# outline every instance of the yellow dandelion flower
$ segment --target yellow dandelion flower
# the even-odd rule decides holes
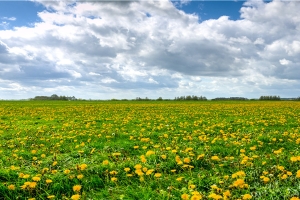
[[[56,161],[55,160],[52,164],[52,166],[56,166],[58,162]]]
[[[186,163],[190,163],[191,161],[191,159],[189,158],[184,158],[183,162]]]
[[[211,160],[217,161],[221,159],[217,156],[213,156],[212,155]]]
[[[37,184],[36,182],[30,182],[29,187],[31,188],[35,188]]]
[[[8,189],[11,190],[15,190],[15,185],[11,184],[12,185],[8,185]]]
[[[51,179],[47,179],[46,182],[48,184],[49,184],[53,182]]]
[[[32,180],[37,182],[41,180],[41,178],[36,176],[32,178]]]
[[[156,153],[154,151],[150,150],[146,152],[146,156],[154,155]]]
[[[71,172],[69,171],[71,170],[68,169],[64,170],[65,175],[66,174],[69,174]]]
[[[187,187],[190,189],[195,189],[196,187],[196,185],[192,184]]]
[[[87,168],[87,164],[81,164],[79,167],[80,170],[85,170]]]
[[[197,160],[199,160],[203,158],[204,158],[205,154],[201,154],[197,156]]]
[[[124,170],[125,172],[129,172],[131,169],[127,167],[128,168],[124,168]]]
[[[178,181],[183,181],[181,180],[185,177],[179,177],[175,179]]]
[[[116,177],[112,177],[111,180],[112,182],[116,182],[117,180],[117,178]]]
[[[220,195],[218,195],[214,193],[211,194],[207,197],[212,198],[216,200],[221,199],[222,199],[222,196]]]
[[[253,197],[249,194],[245,194],[244,196],[243,194],[243,200],[247,200],[252,198]]]
[[[80,185],[77,185],[73,186],[73,191],[75,192],[79,192],[81,190],[82,186]]]
[[[162,160],[163,159],[166,159],[168,157],[165,155],[161,155]]]
[[[109,163],[109,161],[107,160],[105,160],[101,163],[104,165],[108,165]]]
[[[289,200],[300,200],[300,198],[298,197],[293,197]]]
[[[154,177],[158,178],[162,176],[162,174],[160,173],[156,173],[155,172]]]
[[[138,164],[137,164],[133,167],[136,169],[141,169],[142,167],[142,165]]]
[[[78,180],[79,179],[81,179],[85,176],[81,174],[77,175]]]
[[[181,199],[184,200],[188,200],[189,199],[189,195],[185,193],[181,195]]]
[[[79,200],[81,196],[82,195],[77,194],[76,195],[72,195],[71,198],[73,200]]]
[[[49,199],[54,199],[55,197],[55,195],[50,195],[46,197]]]
[[[120,156],[122,154],[118,152],[115,153],[112,153],[113,156]]]

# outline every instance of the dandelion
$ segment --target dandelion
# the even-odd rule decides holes
[[[71,198],[73,200],[79,200],[81,196],[82,195],[76,194],[74,195],[72,195]]]
[[[197,156],[197,160],[199,160],[203,158],[204,158],[205,155],[203,154],[201,154]]]
[[[112,182],[116,182],[117,180],[117,178],[116,177],[112,177],[111,180]]]
[[[162,176],[162,174],[160,173],[156,173],[155,172],[154,177],[158,178]]]
[[[56,166],[58,162],[56,161],[55,160],[52,164],[52,166]]]
[[[73,191],[75,192],[79,192],[81,190],[82,186],[80,185],[77,185],[73,186]]]
[[[184,200],[188,200],[189,199],[189,195],[185,193],[181,195],[181,199]]]
[[[220,195],[218,195],[214,193],[211,194],[207,197],[212,198],[216,200],[221,199],[222,199],[222,196]]]
[[[300,198],[298,197],[293,197],[289,200],[300,200]]]
[[[181,180],[185,177],[179,177],[175,179],[178,181],[183,181]]]
[[[105,160],[101,163],[104,165],[108,165],[109,163],[109,161],[107,160]]]
[[[37,182],[41,180],[41,178],[36,176],[32,178],[32,180]]]
[[[190,163],[191,162],[190,158],[184,158],[183,162],[186,163]]]
[[[15,185],[12,184],[8,186],[8,189],[11,190],[15,190]]]
[[[53,182],[51,179],[47,179],[46,182],[48,184],[49,184]]]
[[[30,182],[29,187],[33,189],[34,188],[36,187],[37,183],[35,182]]]
[[[245,194],[244,196],[243,194],[243,200],[247,200],[252,198],[253,197],[249,194]]]
[[[146,156],[150,156],[155,154],[155,152],[151,150],[150,150],[146,152]]]
[[[163,159],[166,159],[168,157],[165,155],[161,155],[162,160]]]
[[[49,199],[54,199],[55,197],[55,195],[50,195],[46,197]]]
[[[120,156],[122,154],[118,152],[115,153],[112,153],[113,156]]]
[[[66,174],[69,174],[71,172],[69,171],[71,170],[68,169],[64,170],[65,175]]]
[[[211,160],[217,161],[221,159],[217,156],[213,156],[212,155]]]
[[[124,168],[124,170],[125,172],[129,172],[131,169],[127,167],[128,168]]]
[[[190,189],[195,189],[196,187],[196,185],[192,184],[187,187]]]
[[[77,175],[78,180],[79,179],[81,179],[85,176],[81,174]]]
[[[81,164],[79,167],[80,170],[85,170],[87,168],[87,164]]]

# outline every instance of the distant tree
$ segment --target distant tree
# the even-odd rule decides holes
[[[160,97],[156,100],[161,101],[164,99],[161,97]]]

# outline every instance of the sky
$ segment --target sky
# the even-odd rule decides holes
[[[166,99],[189,95],[205,96],[209,99],[220,97],[235,97],[258,98],[264,95],[278,95],[282,97],[300,97],[300,1],[262,1],[258,0],[240,1],[191,1],[187,0],[177,1],[160,0],[120,1],[51,1],[35,0],[33,1],[0,1],[0,99],[24,99],[55,94],[87,99],[133,99],[137,97],[155,99],[159,97]]]

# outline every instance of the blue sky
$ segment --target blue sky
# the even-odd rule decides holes
[[[129,1],[125,2],[53,1],[35,1],[0,1],[0,99],[24,99],[40,95],[50,95],[54,94],[96,99],[126,98],[131,99],[138,97],[159,98],[172,98],[184,95],[202,95],[208,98],[240,96],[250,98],[258,98],[262,95],[278,95],[282,97],[300,97],[300,1],[280,1],[268,2],[256,0],[242,1]]]

